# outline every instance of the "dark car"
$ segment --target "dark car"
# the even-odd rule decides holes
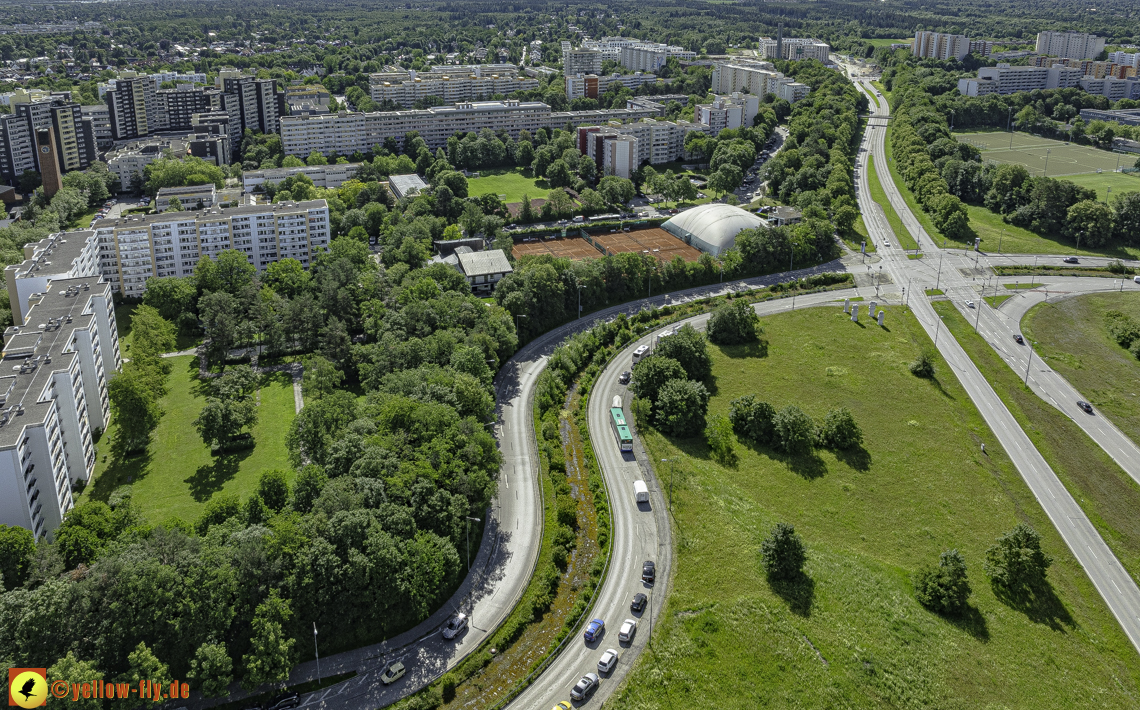
[[[1067,257],[1063,259],[1064,263],[1068,263],[1073,264],[1079,263],[1079,260],[1075,257]]]
[[[638,613],[643,612],[647,604],[647,595],[643,593],[637,593],[632,600],[630,607],[631,611]]]
[[[619,383],[624,385],[629,383],[631,379],[631,371],[623,371],[619,376]]]
[[[588,625],[584,633],[584,639],[588,642],[592,642],[598,639],[604,633],[605,623],[602,619],[593,619]]]
[[[1014,334],[1013,337],[1015,341],[1019,344],[1023,345],[1024,343],[1023,337],[1019,334]]]
[[[1083,401],[1078,401],[1077,406],[1085,412],[1089,414],[1093,414],[1093,409],[1091,405],[1087,402]]]
[[[285,710],[291,708],[296,708],[300,703],[300,697],[299,693],[293,692],[287,692],[276,697],[266,710]]]
[[[652,584],[655,580],[655,563],[652,561],[645,561],[643,565],[642,580],[644,582]]]

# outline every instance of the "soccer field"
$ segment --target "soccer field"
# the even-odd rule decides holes
[[[1018,164],[1027,168],[1032,175],[1055,177],[1112,171],[1121,166],[1131,166],[1136,158],[1124,154],[1108,152],[1091,147],[1073,144],[1024,133],[990,132],[955,133],[956,139],[981,149],[983,161]]]

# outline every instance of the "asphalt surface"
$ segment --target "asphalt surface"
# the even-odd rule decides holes
[[[940,319],[920,290],[938,284],[952,299],[963,300],[963,294],[977,295],[974,289],[978,273],[968,278],[957,265],[943,263],[947,258],[925,232],[899,193],[890,175],[884,147],[886,116],[889,111],[885,100],[880,103],[875,100],[875,89],[869,85],[857,84],[871,99],[872,115],[867,125],[879,128],[865,131],[860,162],[855,171],[858,199],[869,233],[876,244],[886,272],[896,283],[912,292],[913,297],[904,297],[965,389],[1076,558],[1080,563],[1135,647],[1140,651],[1140,590],[1093,527],[1084,513],[1048,465],[988,383],[954,338],[942,328]],[[873,156],[878,176],[892,207],[925,253],[924,259],[912,260],[898,247],[881,207],[872,201],[865,173],[867,156]],[[995,320],[991,336],[997,337],[998,326]]]

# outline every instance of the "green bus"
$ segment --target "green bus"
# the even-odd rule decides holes
[[[611,407],[611,426],[618,443],[621,451],[633,451],[633,446],[632,434],[625,419],[622,407]]]

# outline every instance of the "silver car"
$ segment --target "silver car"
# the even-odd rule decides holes
[[[449,619],[442,631],[443,638],[448,640],[456,638],[466,629],[468,622],[467,615],[460,613]]]
[[[594,673],[586,673],[571,690],[570,695],[572,700],[582,701],[596,690],[600,681],[599,676]]]

